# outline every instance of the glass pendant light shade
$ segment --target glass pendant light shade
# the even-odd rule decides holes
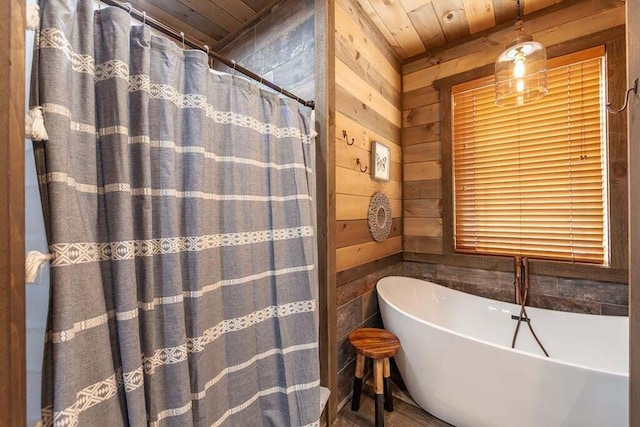
[[[496,105],[507,107],[519,106],[542,97],[547,94],[547,62],[545,46],[532,40],[532,36],[524,34],[522,20],[517,20],[516,25],[516,37],[514,41],[498,58],[495,64],[495,87]]]

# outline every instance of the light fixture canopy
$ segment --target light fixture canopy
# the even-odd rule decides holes
[[[498,58],[495,64],[495,101],[497,106],[510,107],[519,106],[547,95],[547,61],[545,47],[540,43],[533,41],[532,36],[525,33],[523,27],[523,22],[520,18],[520,0],[517,0],[518,15],[515,27],[515,39]]]

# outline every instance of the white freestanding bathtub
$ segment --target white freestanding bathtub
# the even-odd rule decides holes
[[[588,426],[607,427],[628,426],[628,318],[568,313],[527,307],[534,330],[552,357],[546,358],[533,339],[526,323],[522,322],[515,350],[510,348],[516,322],[510,315],[519,315],[519,306],[475,296],[417,279],[391,276],[380,280],[376,286],[384,326],[399,337],[402,346],[395,359],[403,379],[413,399],[428,412],[458,427],[523,427]]]

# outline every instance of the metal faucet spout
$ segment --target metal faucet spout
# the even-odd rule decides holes
[[[515,304],[521,305],[522,300],[523,277],[522,272],[522,256],[514,256],[514,296]]]

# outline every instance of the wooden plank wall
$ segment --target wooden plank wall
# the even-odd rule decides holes
[[[315,65],[314,0],[286,0],[266,15],[227,44],[221,49],[220,53],[305,100],[312,100],[315,96]],[[234,73],[232,69],[221,64],[213,64],[217,70]]]
[[[401,106],[401,70],[399,62],[383,37],[356,0],[336,0],[335,11],[335,148],[336,236],[338,381],[337,400],[343,405],[350,395],[355,359],[347,341],[348,334],[357,327],[380,325],[375,284],[384,275],[400,273],[402,245],[401,228],[402,204],[402,161],[400,138],[402,121]],[[374,241],[369,231],[367,220],[370,199],[379,190],[389,197],[392,207],[393,225],[389,237],[382,243]],[[374,140],[391,147],[390,182],[372,180],[370,173],[371,144]]]
[[[0,211],[0,426],[24,426],[26,422],[25,326],[24,237],[24,139],[25,83],[25,2],[17,0],[0,0],[0,25],[6,33],[0,40],[0,88],[4,95],[0,101],[0,199],[2,203]]]
[[[631,307],[630,322],[630,426],[640,426],[640,420],[640,95],[635,95],[631,101],[628,114],[629,131],[628,135],[629,145],[629,170],[630,240],[630,274],[629,278]],[[640,3],[636,1],[627,1],[627,44],[628,66],[628,82],[630,86],[635,78],[640,78]]]
[[[512,29],[495,31],[486,37],[469,40],[442,50],[433,50],[431,57],[403,64],[403,112],[402,145],[404,164],[403,196],[404,246],[405,269],[419,276],[426,276],[463,286],[465,291],[505,300],[511,299],[513,293],[507,279],[496,281],[494,271],[513,272],[513,261],[505,257],[479,257],[455,254],[453,247],[450,153],[450,141],[443,129],[448,128],[451,107],[446,93],[440,94],[433,82],[469,79],[492,73],[493,63],[513,35]],[[605,268],[532,261],[531,272],[539,276],[546,285],[539,288],[540,294],[534,304],[547,308],[603,314],[626,314],[628,305],[627,286],[627,187],[626,120],[624,116],[609,114],[610,216],[611,268]],[[613,0],[588,0],[580,2],[568,2],[532,14],[525,24],[525,29],[546,46],[550,57],[599,44],[607,44],[609,95],[615,106],[621,101],[624,78],[619,71],[624,65],[624,35],[625,13],[624,3]],[[590,287],[601,289],[598,296],[589,292]],[[469,283],[457,283],[463,275]],[[426,263],[421,266],[413,263]]]

